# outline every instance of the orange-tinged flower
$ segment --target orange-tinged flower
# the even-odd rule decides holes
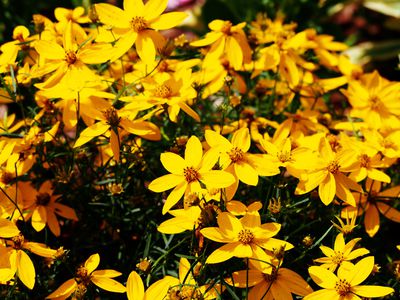
[[[400,212],[388,204],[392,200],[398,198],[400,194],[400,186],[397,186],[381,191],[382,183],[378,181],[374,181],[367,178],[365,185],[365,193],[354,193],[357,206],[353,207],[346,206],[342,211],[342,216],[354,214],[360,216],[364,214],[364,223],[365,229],[369,236],[372,237],[379,231],[380,225],[380,214],[381,214],[392,221],[396,222],[400,222]]]
[[[24,210],[27,215],[25,216],[25,220],[31,219],[32,226],[36,231],[40,231],[44,229],[46,225],[47,225],[52,233],[56,236],[60,236],[60,226],[56,214],[70,220],[79,221],[74,209],[60,203],[56,202],[61,195],[53,195],[53,190],[50,181],[46,181],[40,186],[39,190],[34,189],[29,183],[19,183],[23,185],[22,189],[24,205]]]
[[[112,61],[117,59],[127,52],[135,43],[136,49],[141,59],[146,62],[151,63],[155,60],[157,48],[161,48],[163,38],[157,31],[169,29],[178,25],[188,16],[183,12],[172,12],[163,14],[167,6],[168,0],[151,0],[143,4],[142,0],[124,0],[123,4],[124,10],[106,3],[95,4],[95,9],[100,20],[104,24],[112,27],[112,31],[119,37],[112,51]]]
[[[230,284],[241,288],[252,287],[249,292],[248,297],[249,300],[256,300],[263,299],[267,300],[292,299],[292,294],[301,296],[305,296],[314,291],[312,289],[308,284],[300,275],[290,269],[279,267],[273,267],[272,273],[268,274],[256,269],[252,269],[233,272],[232,275],[232,280],[228,278],[227,282]]]
[[[187,192],[197,192],[201,190],[200,182],[206,185],[207,188],[224,188],[230,185],[234,182],[234,177],[230,174],[224,171],[212,169],[218,158],[212,153],[208,152],[203,157],[203,151],[201,143],[195,135],[188,139],[186,146],[184,159],[175,153],[169,152],[163,153],[160,158],[163,165],[171,174],[164,175],[154,180],[149,184],[148,188],[155,192],[162,192],[174,188],[167,198],[163,208],[163,214],[169,211],[181,198]]]
[[[309,267],[309,273],[314,282],[323,289],[314,292],[304,297],[304,300],[317,300],[321,299],[328,300],[353,299],[353,300],[360,299],[360,297],[372,298],[385,296],[394,292],[394,288],[372,285],[359,285],[364,281],[365,281],[372,271],[374,267],[374,258],[372,255],[361,260],[356,265],[345,265],[340,267],[336,275],[332,272],[322,267],[316,266]]]
[[[250,258],[252,264],[259,269],[269,273],[272,271],[271,265],[264,262],[270,262],[273,258],[266,253],[263,249],[272,251],[279,249],[289,250],[294,247],[289,243],[278,239],[272,238],[280,231],[281,225],[277,223],[269,223],[261,224],[260,214],[247,214],[239,220],[228,212],[222,212],[218,217],[218,227],[211,227],[205,228],[200,231],[202,235],[209,239],[217,242],[226,244],[216,250],[208,256],[206,263],[211,264],[223,262],[233,257],[246,258]]]
[[[111,269],[101,270],[96,270],[100,262],[100,257],[97,253],[90,256],[85,262],[85,263],[76,270],[76,274],[74,278],[68,280],[52,293],[45,298],[48,299],[52,299],[63,300],[68,298],[75,293],[79,292],[84,294],[88,285],[92,283],[100,288],[111,292],[120,293],[125,293],[126,289],[123,285],[112,278],[122,275],[121,273]]]
[[[318,192],[321,200],[325,205],[329,205],[334,199],[335,195],[342,200],[350,205],[355,206],[356,204],[354,197],[350,191],[350,189],[362,192],[362,188],[355,182],[342,173],[348,172],[354,169],[354,156],[352,151],[343,150],[337,153],[333,152],[332,148],[326,138],[322,138],[319,147],[320,158],[316,158],[317,164],[320,166],[308,173],[306,181],[301,179],[296,190],[296,194],[304,194],[319,186]]]
[[[320,246],[321,251],[327,256],[320,258],[314,260],[315,262],[322,263],[321,267],[327,268],[329,270],[333,272],[335,271],[337,267],[347,264],[348,262],[357,258],[364,255],[368,254],[370,252],[365,248],[358,248],[354,250],[353,249],[361,238],[353,239],[346,244],[342,233],[339,233],[336,237],[333,250],[326,246]]]

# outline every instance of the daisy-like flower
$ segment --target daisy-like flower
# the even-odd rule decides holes
[[[382,183],[378,181],[374,181],[367,178],[365,185],[366,193],[354,193],[357,205],[353,207],[346,206],[341,212],[342,216],[350,215],[354,214],[360,216],[364,214],[364,223],[365,229],[369,236],[372,237],[377,233],[380,227],[380,214],[381,214],[392,221],[400,223],[400,211],[389,205],[390,200],[400,197],[400,186],[397,186],[381,191],[382,187]]]
[[[56,236],[60,236],[60,226],[56,214],[70,220],[79,221],[74,209],[60,203],[56,202],[62,195],[53,195],[53,190],[50,181],[46,181],[40,186],[39,190],[34,189],[29,183],[23,183],[22,194],[23,192],[24,210],[27,213],[26,220],[31,219],[32,226],[36,231],[40,231],[44,229],[46,225],[47,225],[52,233]]]
[[[173,12],[162,14],[167,7],[168,0],[151,0],[143,4],[142,0],[124,0],[123,4],[124,10],[106,3],[95,4],[95,9],[100,21],[107,26],[111,26],[113,33],[119,37],[112,52],[112,56],[111,60],[116,60],[124,54],[135,44],[137,52],[142,60],[151,64],[155,59],[157,48],[162,48],[160,42],[163,38],[158,31],[169,29],[178,25],[188,16],[183,12]]]
[[[261,262],[270,262],[273,258],[266,253],[263,249],[273,251],[279,249],[289,250],[294,247],[289,243],[278,239],[272,238],[280,231],[281,225],[277,223],[269,223],[261,224],[261,219],[259,214],[247,214],[239,220],[228,212],[223,212],[217,217],[218,227],[211,227],[205,228],[200,231],[202,235],[209,239],[217,242],[226,244],[216,250],[208,256],[206,263],[211,264],[219,263],[227,260],[233,257],[246,258],[252,259],[251,262],[257,269],[264,270],[268,273],[272,272],[272,266]]]
[[[224,188],[232,184],[235,180],[233,176],[227,172],[219,170],[212,170],[218,158],[212,153],[208,152],[203,157],[203,150],[200,140],[195,136],[193,136],[187,141],[184,158],[174,153],[170,152],[163,153],[160,158],[163,165],[171,174],[164,175],[152,181],[148,187],[152,192],[162,192],[174,188],[167,198],[162,211],[163,214],[169,211],[182,197],[186,192],[195,192],[201,190],[200,182],[206,185],[207,188]]]
[[[100,262],[100,257],[97,253],[90,256],[85,262],[82,266],[77,269],[76,274],[74,278],[68,280],[64,283],[56,290],[45,298],[48,299],[52,299],[63,300],[68,298],[75,293],[76,294],[84,295],[85,291],[91,282],[102,289],[112,292],[119,293],[125,293],[126,289],[123,285],[112,278],[122,275],[122,273],[110,269],[104,270],[96,270]]]
[[[338,270],[337,275],[323,267],[317,266],[313,266],[309,268],[309,274],[314,282],[323,289],[313,292],[302,299],[307,300],[318,300],[322,299],[327,300],[345,300],[343,299],[359,300],[363,297],[370,298],[382,297],[390,294],[394,292],[394,288],[372,285],[360,285],[371,273],[374,267],[374,258],[372,255],[361,260],[356,265],[351,265],[341,266]]]
[[[166,276],[162,279],[155,282],[149,287],[145,290],[143,282],[141,278],[137,272],[133,271],[129,275],[126,286],[127,290],[127,296],[128,300],[161,300],[165,299],[165,295],[167,294],[170,287],[170,279],[176,279],[171,276]]]
[[[301,296],[305,296],[313,292],[312,288],[309,285],[300,275],[290,269],[279,267],[273,267],[271,274],[263,273],[261,270],[253,269],[238,271],[232,273],[232,279],[227,279],[227,283],[241,288],[252,287],[249,292],[248,297],[249,300],[257,300],[262,299],[269,300],[292,299],[292,294]]]
[[[321,157],[317,159],[317,163],[320,167],[309,172],[306,180],[300,180],[296,190],[296,194],[306,194],[318,186],[318,192],[321,200],[325,205],[329,205],[334,199],[335,195],[340,199],[349,204],[355,207],[356,203],[353,195],[349,189],[361,192],[362,188],[355,182],[346,176],[344,172],[353,171],[355,162],[353,152],[344,150],[336,153],[332,149],[327,139],[326,138],[322,138],[319,145],[319,150]]]
[[[246,184],[254,186],[258,184],[258,176],[271,176],[279,174],[279,169],[278,164],[275,163],[265,155],[248,153],[251,145],[251,139],[248,128],[241,128],[234,133],[231,141],[214,131],[210,130],[206,130],[205,135],[206,141],[211,147],[211,151],[218,153],[219,157],[219,165],[225,170],[231,173],[235,176],[235,184],[230,187],[227,191],[228,199],[232,199],[233,196],[238,188],[239,180]]]
[[[315,262],[322,263],[321,267],[327,268],[329,270],[333,272],[335,271],[337,267],[347,264],[348,262],[357,258],[364,255],[368,254],[370,252],[365,248],[358,248],[354,250],[353,249],[361,238],[353,239],[347,243],[345,243],[343,233],[339,233],[336,237],[334,245],[334,250],[326,246],[320,246],[321,251],[327,256],[320,258],[314,260]]]

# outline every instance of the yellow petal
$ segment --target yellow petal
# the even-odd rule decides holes
[[[207,187],[208,188],[225,188],[231,185],[235,182],[235,177],[231,174],[227,172],[218,170],[213,170],[203,173],[201,173],[201,180]]]
[[[161,162],[166,170],[171,173],[179,175],[183,175],[183,169],[188,166],[187,165],[184,159],[180,156],[174,153],[171,152],[161,153],[160,158]]]
[[[184,181],[184,177],[181,175],[172,174],[168,174],[160,177],[154,180],[149,184],[148,189],[149,189],[154,192],[162,192],[170,189],[180,184]]]
[[[202,145],[199,139],[195,136],[191,136],[187,142],[185,150],[185,160],[188,166],[197,167],[199,166],[203,155],[203,152]]]
[[[38,40],[40,41],[35,42],[35,50],[43,57],[47,59],[58,60],[63,60],[65,57],[65,51],[61,46],[54,42],[51,42],[43,40]]]
[[[100,257],[98,253],[92,255],[85,261],[84,266],[87,270],[89,275],[90,274],[91,274],[98,266],[100,262]]]
[[[310,286],[300,275],[289,269],[284,268],[280,268],[279,271],[279,279],[277,280],[284,282],[287,287],[289,287],[291,292],[297,295],[304,296],[305,296],[309,294],[314,291],[313,290]]]
[[[231,142],[233,146],[238,148],[242,150],[243,152],[247,152],[250,148],[251,144],[250,134],[249,133],[249,129],[247,128],[242,128],[238,130],[234,133],[234,134]]]
[[[356,286],[352,288],[352,292],[359,296],[368,298],[377,297],[383,297],[392,293],[394,293],[394,289],[390,287],[378,286],[372,285],[368,285],[370,286]]]
[[[209,255],[206,261],[206,264],[213,264],[222,262],[228,260],[234,256],[234,252],[235,246],[239,244],[239,242],[235,242],[237,243],[233,243],[227,244],[217,249]]]
[[[373,237],[378,231],[380,227],[380,219],[378,210],[375,205],[370,205],[365,214],[364,219],[364,223],[366,231],[370,237]]]
[[[56,290],[52,293],[46,297],[46,299],[50,299],[62,297],[62,299],[67,299],[75,290],[77,286],[77,281],[76,283],[75,279],[69,279],[69,280],[65,282]]]
[[[111,278],[117,277],[122,275],[122,273],[115,270],[110,269],[107,269],[103,270],[97,270],[92,272],[92,276],[100,277],[104,277]]]
[[[222,243],[229,243],[233,241],[234,240],[230,237],[226,235],[217,227],[206,227],[208,228],[204,228],[200,231],[203,236],[211,240]]]
[[[181,24],[185,18],[186,19],[188,16],[188,14],[184,12],[170,12],[161,15],[157,18],[151,21],[149,27],[156,30],[164,30],[172,28],[177,26]]]
[[[105,56],[109,58],[111,62],[112,62],[118,59],[122,56],[132,47],[136,40],[138,35],[135,31],[130,30],[119,38],[117,42],[113,45],[115,46],[109,50],[109,53],[105,53]]]
[[[143,15],[144,5],[142,1],[143,0],[124,0],[123,2],[123,6],[124,10],[128,13],[130,17]]]
[[[143,300],[144,296],[144,287],[143,282],[140,276],[134,271],[132,271],[129,276],[127,280],[127,296],[128,300]],[[125,0],[126,3],[127,0]]]
[[[319,188],[319,195],[321,200],[325,205],[329,205],[333,200],[336,192],[336,184],[335,177],[330,173],[329,172],[327,177],[320,183]]]
[[[180,183],[171,191],[171,192],[167,198],[162,210],[162,214],[164,214],[168,212],[182,197],[184,194],[187,187],[187,183],[188,182],[184,181]]]
[[[254,270],[250,269],[250,270],[237,271],[232,273],[233,282],[228,281],[228,283],[235,286],[236,287],[244,288],[247,286],[251,287],[260,283],[265,280],[262,272],[258,270]]]
[[[144,32],[139,34],[138,35],[136,41],[136,49],[139,56],[145,63],[151,64],[155,61],[156,53],[156,48],[154,43],[152,39],[149,35]]]
[[[364,258],[354,265],[354,268],[352,269],[350,274],[348,274],[349,279],[348,277],[347,279],[352,286],[356,286],[363,282],[371,273],[373,269],[374,265],[374,259],[373,255],[368,257]]]
[[[112,292],[120,293],[124,293],[126,292],[126,288],[120,283],[115,280],[105,277],[92,276],[91,279],[92,282],[99,287],[105,290]]]
[[[330,290],[322,289],[324,290],[319,290],[312,293],[304,297],[303,300],[320,300],[324,299],[329,300],[338,300],[340,299],[338,293],[337,294],[336,290]],[[355,300],[357,299],[352,299]]]
[[[241,48],[239,44],[235,38],[231,36],[229,36],[226,40],[227,57],[229,62],[233,67],[235,70],[239,70],[242,68],[243,62],[243,53]]]
[[[104,122],[98,122],[88,127],[81,132],[79,137],[75,143],[74,148],[80,147],[94,138],[103,134],[110,128],[110,126]]]
[[[22,250],[18,250],[17,257],[17,272],[18,276],[25,286],[29,288],[29,289],[33,289],[33,288],[35,284],[35,269],[33,264],[31,260],[27,254],[23,251]]]
[[[43,206],[39,206],[33,211],[32,218],[32,227],[38,232],[44,229],[46,225],[47,219],[47,212],[45,207]]]
[[[112,5],[105,3],[101,3],[99,4],[95,4],[95,10],[101,22],[107,25],[119,28],[130,28],[130,19],[128,15],[121,9],[113,5]]]
[[[258,183],[258,175],[254,168],[249,164],[245,162],[234,163],[234,167],[236,175],[239,179],[241,181],[249,185],[256,186]]]
[[[13,222],[6,219],[0,218],[0,237],[5,238],[11,238],[15,236],[19,235],[20,232],[16,225]]]
[[[237,240],[237,236],[238,234],[243,228],[242,224],[239,219],[238,219],[231,214],[227,212],[223,212],[219,214],[217,219],[218,225],[223,234],[230,238],[235,239]]]
[[[334,289],[335,285],[338,280],[337,276],[333,273],[330,271],[322,267],[317,266],[313,266],[308,269],[311,277],[314,282],[321,287],[327,289]]]
[[[146,2],[143,13],[145,17],[146,20],[151,20],[161,15],[165,10],[167,8],[168,0],[151,0]]]

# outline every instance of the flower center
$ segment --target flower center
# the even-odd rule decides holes
[[[331,256],[332,262],[335,264],[339,265],[344,261],[344,257],[342,252],[340,251],[335,251],[333,256]]]
[[[279,159],[282,163],[287,162],[291,160],[291,152],[283,151],[277,153],[278,161]]]
[[[232,27],[232,23],[229,21],[225,21],[224,24],[221,29],[221,32],[227,35],[230,35],[231,33],[230,31]]]
[[[277,279],[278,275],[278,273],[275,267],[273,267],[271,273],[272,274],[269,274],[263,273],[264,280],[268,282],[273,282]]]
[[[334,174],[338,173],[340,166],[338,162],[339,161],[334,160],[332,161],[328,164],[327,170],[331,173]]]
[[[172,90],[168,85],[164,84],[157,86],[154,92],[154,95],[157,97],[163,98],[167,98],[171,96],[172,94]]]
[[[234,147],[228,152],[227,152],[232,162],[236,163],[244,160],[244,154],[242,150],[236,147]]]
[[[376,96],[371,96],[369,99],[371,109],[373,110],[377,110],[381,107],[382,103],[379,97],[375,95]]]
[[[197,170],[192,167],[186,167],[183,172],[184,174],[185,180],[189,183],[196,181],[198,181],[200,179],[200,175],[197,171]]]
[[[177,287],[171,288],[168,292],[166,300],[190,300],[188,299],[195,300],[203,300],[204,298],[201,292],[197,287],[193,286],[182,286],[181,288]]]
[[[78,283],[82,283],[84,286],[88,286],[90,282],[90,274],[88,274],[88,270],[83,266],[82,266],[77,269],[76,274],[75,276]]]
[[[36,205],[46,206],[50,201],[51,200],[51,196],[47,193],[39,193],[36,197]]]
[[[351,284],[345,279],[339,279],[339,281],[337,281],[335,285],[335,289],[340,296],[345,296],[351,292]]]
[[[72,65],[73,64],[77,61],[77,57],[74,51],[69,50],[69,51],[66,52],[65,57],[65,61],[66,61],[68,65]]]
[[[24,236],[21,234],[20,234],[16,236],[11,239],[13,243],[13,248],[19,250],[17,249],[21,249],[23,244],[24,244]]]
[[[360,156],[360,163],[361,167],[369,168],[370,167],[371,159],[368,155],[364,154]]]
[[[118,115],[117,111],[115,108],[111,107],[112,108],[108,108],[105,112],[104,110],[103,115],[106,120],[107,124],[108,124],[112,127],[116,128],[119,124],[121,119]]]
[[[5,171],[1,173],[0,178],[0,182],[4,183],[6,185],[10,184],[14,178],[13,174],[9,172]]]
[[[148,27],[145,19],[141,16],[137,16],[133,18],[132,19],[130,23],[131,27],[135,32],[139,32],[147,28]]]
[[[251,244],[254,239],[254,235],[251,231],[247,229],[244,229],[240,231],[238,235],[238,239],[241,243],[246,244]]]

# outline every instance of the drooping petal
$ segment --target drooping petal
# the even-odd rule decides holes
[[[92,282],[99,287],[105,290],[112,292],[120,293],[124,293],[126,292],[126,288],[122,284],[115,280],[110,278],[104,277],[102,277],[92,276],[91,279]]]
[[[150,35],[148,35],[144,32],[145,33],[138,34],[136,41],[136,49],[139,56],[145,63],[151,64],[155,61],[156,53],[156,48],[154,43]]]
[[[65,282],[58,288],[52,293],[45,298],[48,299],[58,298],[62,297],[62,299],[67,299],[75,290],[77,286],[77,281],[76,283],[75,279],[70,279]]]
[[[74,148],[80,147],[94,138],[103,134],[108,130],[110,126],[104,122],[98,122],[88,127],[81,132],[79,137],[75,143]]]
[[[374,205],[369,205],[369,206],[365,213],[364,219],[364,223],[366,231],[370,237],[373,237],[378,231],[380,227],[380,219],[378,210],[376,206]]]
[[[171,192],[167,198],[162,210],[162,214],[164,214],[168,212],[182,197],[184,194],[187,187],[187,182],[185,181],[181,182],[171,191]]]
[[[209,255],[206,261],[207,264],[213,264],[222,262],[228,260],[234,256],[234,252],[235,246],[240,243],[238,242],[234,243],[230,243],[223,246],[217,249]]]
[[[318,191],[321,200],[325,205],[329,205],[333,200],[336,192],[336,184],[335,177],[330,173],[328,173],[328,177],[327,175],[324,180],[320,183]]]
[[[127,280],[127,287],[126,285],[127,292],[127,296],[128,300],[143,300],[144,296],[144,287],[143,282],[140,276],[134,271],[132,271],[129,276]],[[126,3],[127,0],[125,0]]]
[[[22,250],[18,250],[17,255],[17,272],[18,276],[25,286],[32,290],[35,284],[35,277],[36,275],[34,266],[31,260],[27,254],[23,251]]]

